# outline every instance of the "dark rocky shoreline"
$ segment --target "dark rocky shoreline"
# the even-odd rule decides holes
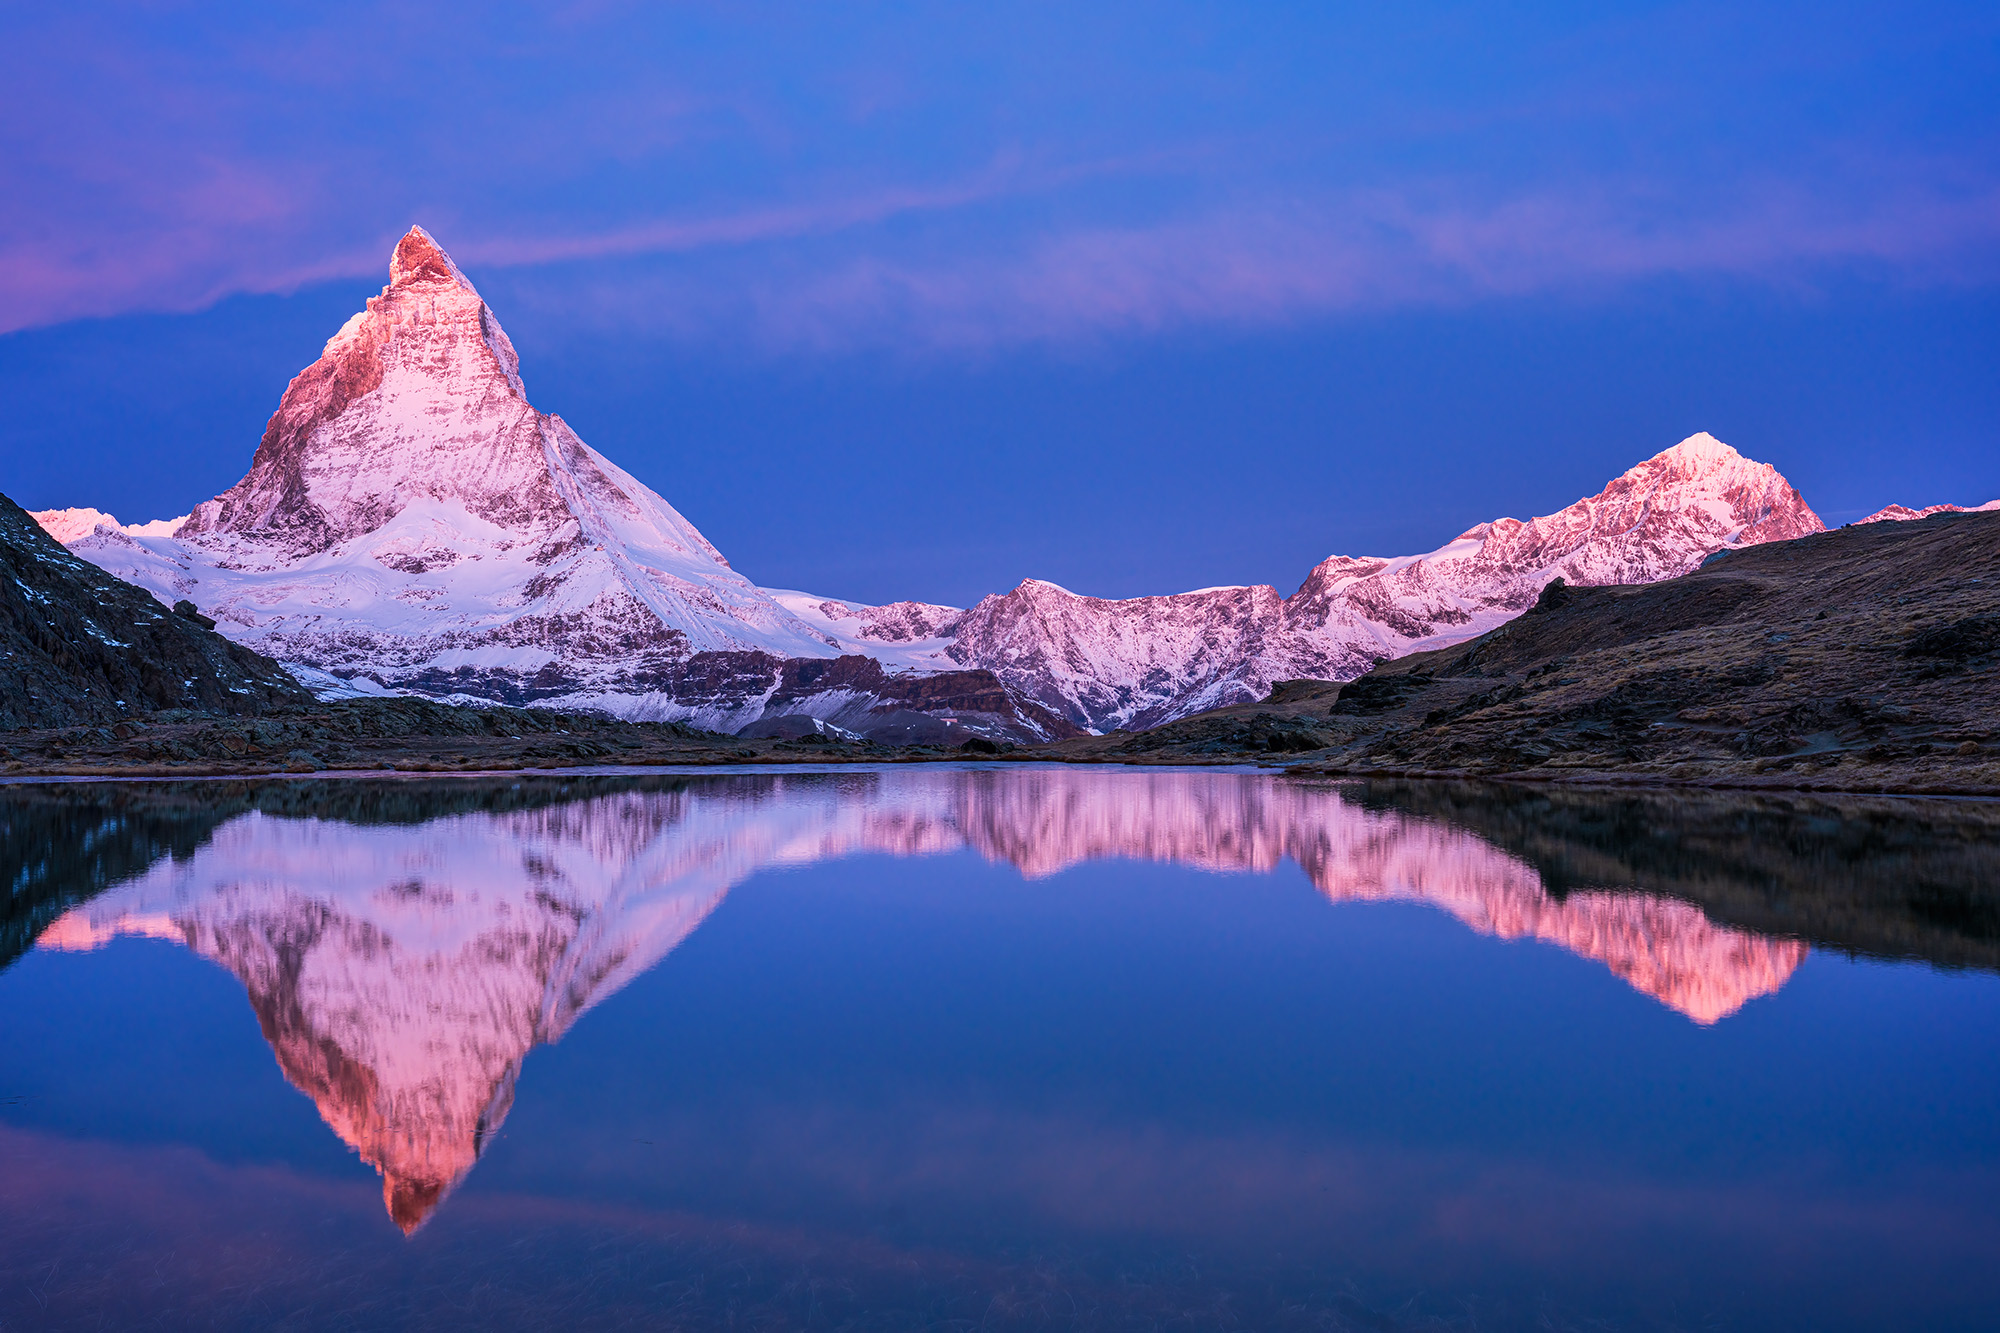
[[[1644,585],[1549,588],[1531,612],[1473,641],[1384,663],[1354,682],[1284,681],[1265,698],[1150,729],[1025,746],[979,737],[959,744],[872,741],[812,731],[810,718],[770,735],[721,735],[674,723],[628,723],[600,715],[515,707],[463,708],[411,696],[320,703],[281,687],[272,665],[184,617],[159,613],[195,652],[220,652],[249,682],[212,706],[109,710],[93,694],[46,726],[0,731],[0,776],[190,777],[351,770],[479,772],[582,767],[993,760],[1157,765],[1254,764],[1325,776],[1921,794],[2000,795],[2000,513],[1971,513],[1866,525],[1726,553],[1685,577]],[[92,572],[48,541],[47,572],[69,580]]]

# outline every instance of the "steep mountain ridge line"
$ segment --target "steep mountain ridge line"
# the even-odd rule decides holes
[[[875,606],[752,585],[677,510],[528,402],[513,344],[471,282],[427,232],[412,227],[390,257],[389,282],[288,386],[242,481],[173,527],[92,522],[93,510],[48,511],[77,553],[173,602],[188,597],[232,636],[272,656],[369,687],[583,708],[735,731],[779,716],[856,717],[850,699],[773,703],[784,672],[755,672],[720,690],[703,654],[763,654],[782,662],[862,654],[894,673],[989,672],[1010,702],[966,720],[974,730],[1015,740],[1053,739],[1043,713],[1082,730],[1143,727],[1265,693],[1278,678],[1356,676],[1376,660],[1472,636],[1522,611],[1551,577],[1575,583],[1629,582],[1671,576],[1719,549],[1819,530],[1821,522],[1783,477],[1705,434],[1689,437],[1554,515],[1483,522],[1432,553],[1407,558],[1329,556],[1287,598],[1265,585],[1121,600],[1090,599],[1035,579],[966,610],[910,601]]]
[[[1818,517],[1783,476],[1704,433],[1692,437],[1632,468],[1601,491],[1547,517],[1481,523],[1427,555],[1403,558],[1329,556],[1288,599],[1266,584],[1120,601],[1086,598],[1047,582],[1030,579],[1010,594],[985,599],[958,624],[951,659],[987,667],[1030,698],[1093,729],[1143,729],[1219,706],[1261,698],[1281,678],[1350,679],[1378,661],[1472,637],[1524,611],[1553,577],[1579,584],[1642,583],[1686,572],[1717,551],[1825,530]]]
[[[281,658],[337,672],[367,668],[381,677],[470,666],[525,679],[554,664],[572,687],[618,686],[635,673],[703,651],[771,651],[779,656],[832,655],[837,647],[751,586],[678,511],[580,441],[558,415],[539,413],[525,397],[511,343],[476,290],[419,229],[398,244],[389,285],[330,339],[321,357],[290,384],[241,483],[195,509],[170,538],[146,538],[101,526],[75,543],[79,552],[163,595],[189,595],[233,634]]]
[[[1049,753],[1071,759],[1226,762],[1249,753],[1284,754],[1320,772],[1441,776],[1510,776],[1547,781],[1629,781],[2000,794],[2000,512],[1962,512],[1862,525],[1729,552],[1678,578],[1642,585],[1545,588],[1531,612],[1471,641],[1383,663],[1352,682],[1294,680],[1257,703],[1232,706],[1141,734],[1064,742]]]
[[[186,606],[179,612],[78,557],[54,541],[28,513],[0,494],[0,732],[27,727],[90,725],[125,726],[131,719],[161,708],[193,708],[221,714],[255,714],[309,697],[278,664],[214,632]]]
[[[1017,742],[1057,738],[1075,729],[1015,699],[986,672],[947,667],[935,688],[884,687],[871,696],[773,702],[801,660],[839,657],[843,641],[803,621],[740,575],[677,511],[527,401],[513,346],[471,283],[420,228],[397,244],[388,285],[334,335],[319,359],[291,382],[241,483],[194,510],[171,534],[99,521],[71,541],[75,552],[169,600],[192,598],[238,639],[363,692],[393,687],[444,697],[610,711],[635,720],[679,720],[734,731],[772,713],[840,716],[844,731],[906,738],[926,730]],[[74,532],[84,513],[49,513],[52,526]],[[912,698],[931,700],[923,724],[909,721]]]

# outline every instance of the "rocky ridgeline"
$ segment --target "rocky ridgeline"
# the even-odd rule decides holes
[[[4,496],[0,496],[0,729],[86,725],[128,729],[133,718],[165,708],[189,708],[229,714],[253,714],[311,698],[277,663],[214,632],[213,624],[188,604],[172,610],[145,592],[76,557],[48,536],[36,520]]]
[[[1484,522],[1420,557],[1328,557],[1288,597],[1267,584],[1128,599],[1090,598],[1033,578],[968,610],[906,600],[875,606],[753,585],[668,502],[529,402],[512,342],[469,279],[422,228],[411,228],[392,254],[388,281],[287,387],[241,482],[180,519],[125,526],[95,509],[50,510],[41,517],[81,556],[173,603],[189,599],[237,640],[284,663],[414,693],[674,720],[735,734],[751,727],[828,729],[896,743],[951,740],[947,726],[995,741],[1047,741],[1081,731],[1147,727],[1262,695],[1280,678],[1358,676],[1377,659],[1472,637],[1521,612],[1549,580],[1618,585],[1675,576],[1715,551],[1819,531],[1821,521],[1783,477],[1705,434],[1691,436],[1552,515]],[[880,664],[874,681],[847,667],[802,690],[812,662],[849,658]],[[957,676],[937,687],[911,684],[925,676]]]
[[[1527,777],[1545,781],[1622,779],[1857,789],[2000,792],[2000,513],[1968,512],[1855,527],[1729,553],[1680,578],[1639,586],[1551,587],[1517,620],[1461,645],[1386,662],[1351,683],[1289,681],[1260,703],[1230,707],[1149,731],[1065,743],[1054,750],[1065,757],[1180,762],[1279,755],[1321,772]]]
[[[1593,495],[1542,518],[1481,523],[1429,555],[1401,559],[1329,557],[1288,598],[1269,586],[1220,588],[1162,597],[1110,600],[1082,596],[1032,579],[1004,597],[988,597],[956,624],[948,658],[988,669],[1022,696],[1091,729],[1152,727],[1214,708],[1263,698],[1277,681],[1295,678],[1352,679],[1378,660],[1471,638],[1522,613],[1552,579],[1587,585],[1637,585],[1686,573],[1714,553],[1823,531],[1821,520],[1781,475],[1704,433],[1689,438],[1634,467]]]

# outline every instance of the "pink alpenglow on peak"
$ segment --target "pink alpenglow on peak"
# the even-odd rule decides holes
[[[66,545],[90,536],[100,527],[135,536],[168,537],[186,521],[188,516],[129,525],[121,524],[115,516],[92,508],[71,508],[55,510],[35,511],[30,514],[46,532],[57,541]]]
[[[427,233],[415,227],[395,246],[388,285],[330,339],[319,359],[291,381],[241,482],[195,510],[170,536],[99,527],[71,537],[77,553],[171,601],[190,597],[230,635],[284,661],[439,693],[633,704],[657,693],[657,672],[702,651],[760,651],[780,658],[836,655],[842,646],[738,575],[709,541],[662,498],[583,443],[562,420],[529,404],[512,343],[473,285]]]
[[[40,517],[77,554],[171,602],[189,598],[229,636],[291,665],[321,689],[409,690],[448,698],[600,708],[628,718],[682,719],[732,732],[785,709],[853,722],[921,691],[853,688],[854,671],[834,672],[817,692],[798,683],[824,674],[809,659],[864,655],[892,674],[973,673],[967,687],[935,698],[1006,700],[1006,712],[972,709],[1012,740],[1149,725],[1261,696],[1280,678],[1352,679],[1376,660],[1476,636],[1528,608],[1546,582],[1633,583],[1677,576],[1721,549],[1819,532],[1822,523],[1784,478],[1705,433],[1692,436],[1614,479],[1602,492],[1542,518],[1483,522],[1429,554],[1396,558],[1330,556],[1288,598],[1266,584],[1119,600],[1090,598],[1036,578],[967,610],[910,600],[874,605],[751,584],[669,503],[528,402],[514,346],[472,283],[428,233],[412,227],[392,254],[389,282],[287,387],[242,480],[177,523],[124,526],[94,510],[53,511]]]
[[[1149,727],[1203,710],[1264,697],[1276,680],[1303,677],[1351,680],[1379,658],[1445,646],[1490,630],[1532,606],[1544,585],[1558,576],[1573,584],[1639,584],[1688,573],[1715,551],[1817,533],[1825,525],[1781,474],[1701,432],[1629,470],[1599,492],[1551,515],[1524,521],[1505,518],[1475,526],[1435,551],[1417,557],[1329,557],[1287,598],[1268,585],[1114,601],[1084,597],[1036,580],[980,603],[958,623],[950,659],[987,668],[1042,706],[1094,729]]]
[[[1887,521],[1914,521],[1942,513],[1988,512],[2000,509],[2000,498],[1978,506],[1962,506],[1944,503],[1914,509],[1900,504],[1891,504],[1862,519],[1856,520],[1857,524],[1866,524]]]

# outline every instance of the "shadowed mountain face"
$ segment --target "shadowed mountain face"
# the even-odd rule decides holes
[[[275,663],[213,631],[213,622],[194,616],[185,604],[180,613],[59,546],[28,513],[0,494],[0,733],[21,728],[124,723],[128,719],[160,708],[189,707],[233,715],[257,714],[275,705],[300,702],[309,696]]]
[[[428,695],[594,708],[635,720],[688,720],[709,730],[805,726],[902,739],[950,724],[991,738],[1030,742],[1155,725],[1262,696],[1284,678],[1353,679],[1378,660],[1468,639],[1526,611],[1549,582],[1634,585],[1686,573],[1711,553],[1818,533],[1823,523],[1786,479],[1705,433],[1689,436],[1551,515],[1482,522],[1428,553],[1393,558],[1328,556],[1289,598],[1267,584],[1125,599],[1089,598],[1035,578],[966,610],[905,599],[877,606],[750,583],[667,501],[529,402],[513,344],[473,284],[424,229],[412,227],[392,253],[388,281],[288,386],[241,482],[182,518],[124,525],[95,508],[48,509],[35,516],[79,556],[175,605],[186,598],[237,640],[296,667],[321,690],[391,688]]]
[[[406,1231],[420,1224],[473,1165],[507,1113],[526,1053],[563,1036],[584,1012],[660,961],[706,919],[730,888],[760,871],[863,853],[915,856],[968,850],[1037,878],[1095,859],[1122,858],[1255,873],[1293,860],[1331,902],[1409,900],[1436,906],[1486,936],[1539,939],[1601,963],[1638,990],[1706,1025],[1783,986],[1809,950],[1807,942],[1718,922],[1703,906],[1714,900],[1734,912],[1770,886],[1764,839],[1798,850],[1817,840],[1834,846],[1817,873],[1850,882],[1835,942],[1895,936],[1905,951],[1993,966],[1990,951],[1939,931],[1898,934],[1899,899],[1869,924],[1873,853],[1897,854],[1893,811],[1873,814],[1874,835],[1855,841],[1830,805],[1791,817],[1775,802],[1760,807],[1756,840],[1730,843],[1718,812],[1686,857],[1661,861],[1665,812],[1632,797],[1592,818],[1583,797],[1556,817],[1509,821],[1510,792],[1340,787],[1241,773],[1024,769],[977,771],[926,770],[621,782],[402,785],[346,783],[210,787],[220,813],[172,838],[172,811],[188,815],[193,784],[150,789],[161,812],[148,815],[138,789],[86,820],[96,850],[86,859],[56,846],[83,880],[66,899],[38,898],[34,920],[46,921],[54,900],[78,903],[40,933],[45,948],[88,949],[122,933],[176,940],[241,979],[281,1067],[339,1136],[382,1173],[387,1210]],[[59,795],[18,789],[5,795],[10,840],[74,841],[80,828],[53,822]],[[1966,857],[1931,867],[1932,887],[1988,864],[1992,831],[1973,828]],[[1794,910],[1795,926],[1826,925],[1823,914]],[[102,805],[106,788],[73,793]]]

